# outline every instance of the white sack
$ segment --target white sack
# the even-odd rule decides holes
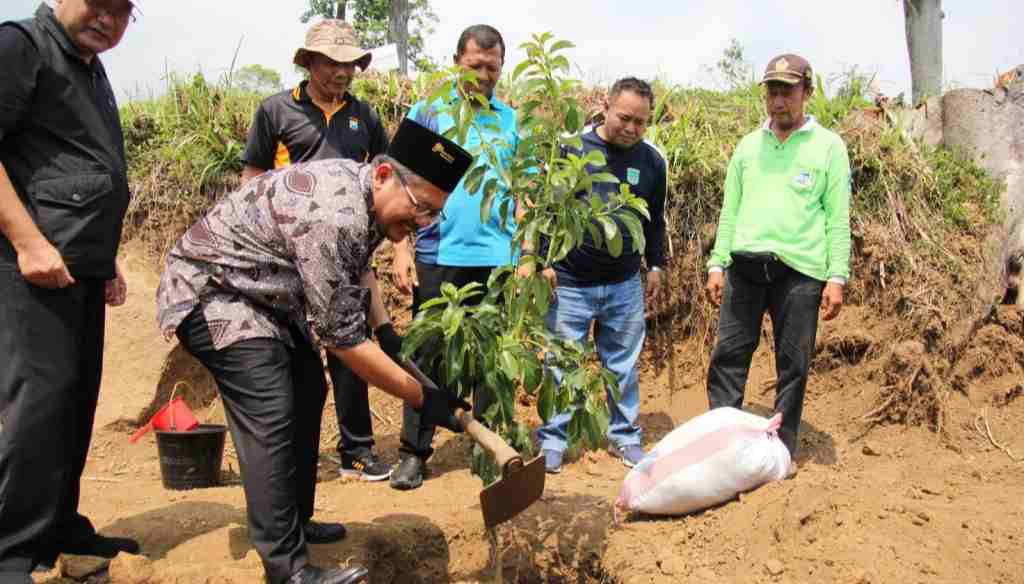
[[[790,453],[776,434],[781,422],[781,413],[768,419],[732,408],[717,408],[687,421],[663,438],[626,477],[616,505],[619,510],[668,515],[679,515],[697,511],[730,500],[738,494],[755,488],[767,482],[785,478],[791,463]]]

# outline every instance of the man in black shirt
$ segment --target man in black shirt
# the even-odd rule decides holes
[[[0,299],[0,351],[4,361],[0,369],[0,581],[31,584],[29,573],[37,566],[51,566],[60,552],[112,557],[121,551],[138,553],[138,544],[130,539],[101,537],[87,518],[78,513],[81,475],[86,461],[100,385],[106,304],[123,305],[127,287],[115,261],[129,195],[122,133],[116,102],[98,54],[116,46],[125,32],[138,0],[58,0],[54,10],[42,3],[32,19],[0,24],[0,58],[5,70],[0,89]]]
[[[584,133],[581,157],[595,149],[606,157],[606,167],[589,167],[590,173],[609,172],[628,185],[631,191],[647,201],[650,221],[641,218],[646,245],[643,254],[647,266],[646,291],[640,279],[641,253],[633,251],[633,238],[625,223],[616,220],[623,240],[621,256],[615,258],[603,247],[598,247],[588,233],[583,244],[544,274],[554,282],[557,297],[547,315],[547,327],[564,339],[583,340],[594,322],[597,349],[602,364],[616,375],[621,393],[618,401],[608,394],[611,417],[608,433],[610,451],[631,468],[643,457],[641,429],[636,424],[640,404],[637,363],[645,335],[645,302],[651,302],[660,290],[666,261],[664,208],[667,188],[667,164],[663,155],[643,137],[654,108],[654,97],[650,84],[635,78],[624,78],[614,83],[606,102],[603,123]],[[560,412],[538,431],[548,472],[559,473],[566,444],[566,431],[572,412]],[[620,188],[617,183],[595,183],[593,192],[605,199]],[[562,372],[556,370],[556,379],[560,381]]]
[[[311,27],[307,34],[305,46],[297,50],[293,63],[309,70],[309,79],[293,89],[269,97],[259,106],[250,130],[244,156],[243,182],[270,169],[281,168],[293,163],[335,158],[366,162],[387,151],[388,141],[385,131],[377,115],[369,105],[357,99],[348,91],[357,68],[365,70],[372,58],[371,52],[359,48],[355,32],[351,25],[341,20],[324,20]],[[341,435],[337,446],[341,459],[341,474],[373,481],[386,480],[391,474],[390,466],[380,461],[372,451],[374,443],[367,384],[331,353],[327,359],[334,392],[334,402]],[[377,327],[375,333],[383,348],[392,356],[398,355],[402,342],[389,321]]]

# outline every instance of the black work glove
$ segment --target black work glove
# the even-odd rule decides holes
[[[423,402],[419,408],[413,408],[421,416],[421,425],[428,426],[442,426],[455,433],[462,433],[464,429],[456,414],[458,409],[470,411],[472,407],[468,402],[445,390],[440,389],[411,362],[405,361],[401,365],[421,383],[423,395]]]
[[[403,337],[396,332],[392,324],[389,322],[379,326],[374,330],[374,334],[381,348],[391,359],[397,363],[401,362],[399,357],[402,347]]]

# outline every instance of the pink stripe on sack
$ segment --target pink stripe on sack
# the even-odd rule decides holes
[[[616,502],[617,506],[624,508],[635,498],[645,494],[666,478],[691,466],[702,462],[729,447],[739,435],[756,435],[765,433],[774,434],[781,426],[782,414],[775,414],[768,422],[767,427],[755,428],[748,425],[734,425],[720,428],[658,459],[643,472],[634,471],[624,485]]]

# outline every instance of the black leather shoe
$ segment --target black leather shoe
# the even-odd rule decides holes
[[[320,522],[309,520],[303,527],[305,539],[308,543],[317,544],[323,544],[336,542],[340,541],[346,537],[347,531],[344,525],[340,523],[330,523]]]
[[[288,580],[286,584],[355,584],[361,582],[365,582],[368,575],[367,569],[360,566],[355,566],[344,568],[325,569],[314,566],[307,565]]]
[[[140,547],[137,541],[128,538],[114,537],[108,537],[97,534],[87,539],[66,542],[61,547],[61,552],[68,554],[77,555],[96,556],[106,558],[114,558],[118,553],[139,554]]]
[[[410,490],[418,488],[422,485],[425,466],[424,461],[416,456],[408,456],[401,461],[396,470],[393,471],[390,480],[390,486],[395,489],[402,490]]]

